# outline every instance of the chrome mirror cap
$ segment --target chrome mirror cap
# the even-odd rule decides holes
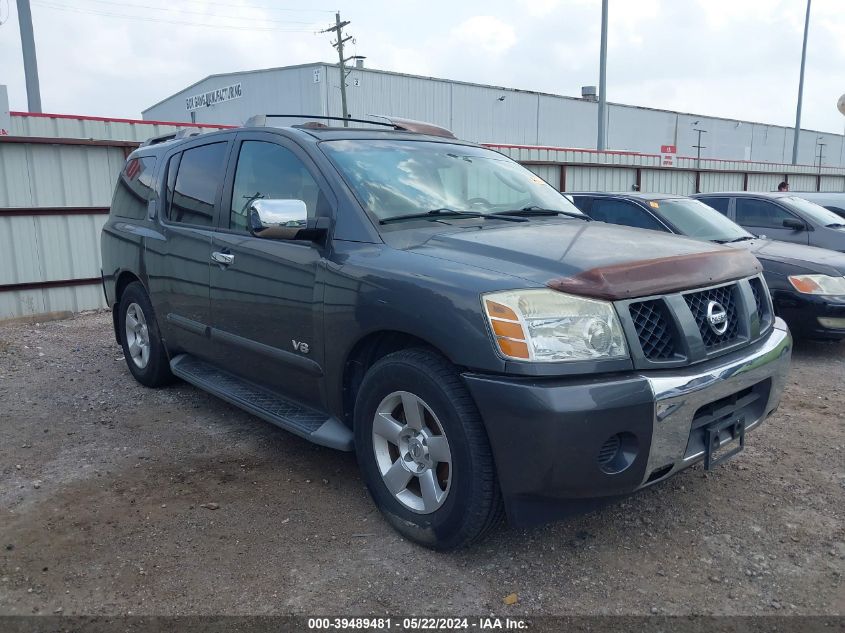
[[[296,199],[255,199],[249,205],[248,210],[249,228],[255,234],[261,234],[264,230],[274,228],[287,228],[296,229],[305,228],[307,224],[307,208],[304,201]]]

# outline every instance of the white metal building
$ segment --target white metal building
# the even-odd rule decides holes
[[[577,148],[594,148],[597,134],[597,102],[584,99],[363,68],[353,68],[347,79],[348,110],[352,117],[385,114],[433,122],[453,130],[458,137],[477,142]],[[341,116],[340,79],[337,65],[316,63],[303,65],[212,75],[144,110],[143,119],[241,125],[251,114],[272,113]],[[697,128],[704,129],[701,158],[791,163],[793,129],[780,126],[618,104],[608,104],[608,145],[610,149],[658,154],[662,145],[676,145],[678,156],[696,156]],[[845,166],[845,136],[804,129],[799,150],[800,164],[817,165],[817,142],[824,143],[822,166]]]

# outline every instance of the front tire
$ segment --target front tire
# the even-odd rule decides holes
[[[424,349],[412,349],[393,353],[379,360],[365,375],[357,397],[355,409],[355,442],[357,458],[366,484],[377,506],[391,525],[405,537],[426,547],[443,550],[465,547],[485,536],[502,518],[503,506],[488,438],[477,409],[455,368],[442,356]]]
[[[126,287],[118,305],[118,330],[127,366],[136,380],[147,387],[160,387],[175,380],[170,370],[169,361],[150,300],[143,286],[138,282],[133,282]]]

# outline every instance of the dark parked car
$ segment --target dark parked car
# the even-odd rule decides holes
[[[792,195],[809,201],[824,207],[845,219],[845,192],[793,192]]]
[[[725,215],[752,233],[766,238],[820,247],[838,251],[845,251],[845,219],[819,205],[804,199],[793,193],[766,193],[735,192],[731,193],[706,193],[693,196]]]
[[[497,152],[458,140],[446,131],[405,121],[385,127],[331,128],[312,123],[287,127],[253,126],[151,143],[133,152],[121,174],[102,238],[103,284],[129,370],[143,385],[158,386],[178,377],[315,443],[356,453],[364,481],[384,517],[407,538],[434,548],[456,548],[480,538],[506,513],[517,525],[546,520],[589,504],[652,485],[702,460],[708,469],[744,446],[746,432],[757,427],[778,407],[793,344],[785,323],[774,316],[759,262],[746,251],[593,222],[539,177]]]
[[[825,249],[758,238],[700,201],[689,198],[664,194],[569,193],[577,206],[594,219],[621,225],[652,229],[747,249],[762,263],[766,280],[771,292],[776,314],[784,318],[795,336],[832,339],[845,338],[845,254]]]

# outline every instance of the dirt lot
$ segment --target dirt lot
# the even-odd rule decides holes
[[[380,519],[361,482],[353,456],[310,445],[183,383],[160,391],[145,389],[133,381],[110,331],[110,315],[89,313],[67,321],[0,327],[0,614],[137,614],[487,614],[845,614],[845,344],[799,343],[788,390],[780,411],[750,438],[745,454],[708,475],[699,466],[663,484],[588,516],[528,531],[502,527],[489,540],[469,551],[437,555],[402,540]],[[503,606],[503,598],[514,591],[520,597],[515,605]]]

